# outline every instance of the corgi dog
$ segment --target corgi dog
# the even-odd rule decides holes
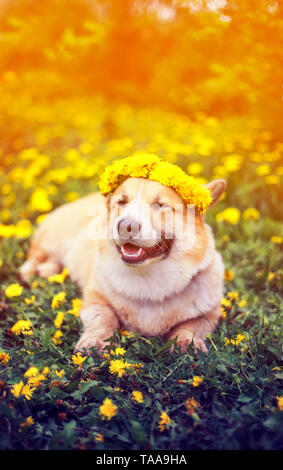
[[[206,352],[205,336],[213,331],[221,315],[220,305],[223,294],[224,267],[221,256],[215,249],[212,230],[205,222],[204,216],[187,207],[175,190],[160,183],[146,178],[129,177],[119,185],[110,197],[95,193],[62,206],[50,213],[36,231],[29,250],[27,259],[20,269],[21,278],[26,281],[34,274],[45,277],[61,272],[63,265],[69,270],[71,278],[78,284],[82,292],[82,307],[80,315],[83,326],[83,332],[75,347],[76,351],[88,353],[93,346],[103,350],[115,330],[122,326],[148,337],[159,335],[169,339],[177,338],[177,343],[184,352],[192,341],[195,348]],[[226,180],[215,180],[206,185],[212,197],[211,207],[217,202],[226,188]]]

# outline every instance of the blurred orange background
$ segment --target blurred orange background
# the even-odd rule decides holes
[[[24,106],[40,101],[51,103],[62,98],[95,95],[102,95],[113,102],[118,100],[140,106],[156,106],[179,112],[193,118],[200,113],[221,118],[233,115],[246,115],[255,116],[263,122],[263,126],[278,137],[282,134],[282,36],[283,32],[282,3],[272,0],[231,1],[227,0],[175,0],[171,1],[123,0],[0,0],[0,13],[1,137],[14,132],[13,138],[21,137],[21,126],[9,121],[11,96]]]

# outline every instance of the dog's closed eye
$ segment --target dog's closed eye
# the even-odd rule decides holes
[[[168,203],[162,202],[154,202],[152,205],[152,208],[155,210],[173,209],[172,208]]]

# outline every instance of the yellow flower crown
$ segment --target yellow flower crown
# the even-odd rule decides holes
[[[186,204],[193,204],[201,214],[205,213],[211,202],[212,198],[209,189],[197,182],[195,178],[188,175],[178,166],[162,160],[157,155],[149,154],[139,154],[115,161],[105,169],[100,178],[99,185],[102,194],[106,195],[112,193],[124,181],[129,177],[138,178],[146,178],[160,183],[165,186],[171,187],[176,191]]]

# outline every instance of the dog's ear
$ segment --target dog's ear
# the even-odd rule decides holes
[[[227,185],[226,181],[223,179],[218,179],[212,181],[206,185],[206,188],[210,190],[212,201],[209,207],[209,209],[215,205],[218,201],[225,190]]]

